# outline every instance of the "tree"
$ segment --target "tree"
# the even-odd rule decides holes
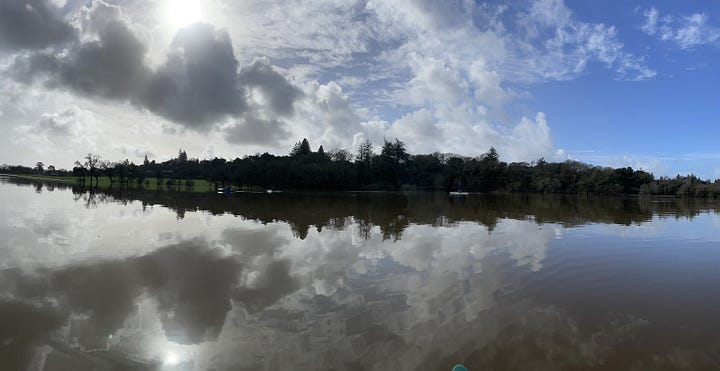
[[[84,157],[85,161],[84,166],[89,172],[90,177],[92,183],[92,178],[95,177],[96,185],[97,185],[99,181],[97,171],[97,166],[100,160],[100,155],[94,155],[91,153],[89,153]]]
[[[405,174],[405,166],[408,161],[409,157],[408,153],[406,152],[404,143],[396,138],[394,142],[385,141],[380,155],[378,161],[380,176],[383,181],[394,185],[395,188],[399,188],[404,180]]]
[[[84,184],[85,180],[86,170],[83,165],[80,161],[75,161],[73,171],[72,170],[73,175],[77,176],[79,181]]]
[[[358,180],[361,185],[365,184],[369,184],[371,182],[372,160],[374,155],[372,149],[372,143],[367,139],[358,145],[356,161],[357,166]]]
[[[461,187],[468,191],[491,192],[503,191],[508,192],[639,194],[720,198],[720,179],[714,183],[699,178],[693,175],[655,178],[653,174],[627,167],[618,169],[588,165],[577,161],[547,162],[542,157],[532,163],[518,162],[508,164],[501,161],[496,150],[492,147],[483,155],[473,158],[444,153],[409,155],[403,142],[397,139],[384,142],[379,155],[374,154],[372,142],[365,140],[358,144],[356,157],[339,148],[325,153],[324,146],[319,146],[317,152],[312,152],[306,138],[296,144],[288,156],[277,156],[266,153],[237,158],[230,162],[220,158],[205,160],[188,159],[185,150],[179,149],[177,158],[157,163],[145,157],[140,167],[126,160],[116,163],[100,160],[100,156],[89,153],[81,161],[77,161],[71,172],[38,162],[35,167],[2,165],[0,171],[12,174],[29,174],[74,175],[79,183],[85,184],[89,176],[92,187],[99,183],[99,176],[108,176],[111,184],[121,183],[123,187],[133,184],[149,184],[145,177],[156,176],[158,188],[165,184],[179,184],[183,178],[187,186],[197,179],[211,180],[217,188],[227,186],[229,180],[240,187],[257,185],[269,188],[351,190],[356,189],[397,189],[404,186],[420,190],[454,190]]]
[[[97,166],[98,168],[98,172],[102,172],[104,175],[108,177],[110,181],[110,183],[111,187],[115,180],[114,173],[114,165],[112,162],[103,160],[99,162]]]
[[[394,142],[385,141],[381,152],[381,156],[388,156],[392,161],[394,165],[401,165],[406,163],[409,159],[409,155],[406,151],[404,143],[396,138]]]
[[[306,138],[305,138],[300,142],[296,143],[292,151],[291,152],[291,156],[294,157],[309,155],[311,152],[310,144]]]
[[[332,161],[352,161],[352,154],[347,151],[348,150],[340,149],[335,149],[331,151],[330,152],[330,157]]]
[[[495,148],[491,146],[489,150],[486,154],[484,154],[483,158],[489,161],[498,162],[499,160],[499,156]]]
[[[155,168],[156,188],[159,190],[162,184],[162,179],[163,181],[164,175],[162,170],[159,165],[158,167]]]
[[[472,169],[470,178],[468,180],[469,186],[475,190],[485,192],[492,191],[504,188],[502,184],[506,181],[504,173],[506,167],[506,163],[499,161],[499,155],[493,146],[488,151],[480,157],[480,161],[472,160],[470,166]]]

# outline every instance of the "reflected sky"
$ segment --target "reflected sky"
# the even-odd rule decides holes
[[[463,361],[473,369],[583,369],[712,368],[719,367],[720,325],[713,316],[719,309],[720,221],[715,203],[694,201],[660,202],[638,199],[606,199],[547,196],[501,196],[473,195],[459,199],[440,194],[251,194],[229,195],[114,191],[90,194],[87,190],[0,179],[0,346],[0,361],[14,369],[53,370],[107,369],[212,370],[312,369],[317,370],[446,370]]]

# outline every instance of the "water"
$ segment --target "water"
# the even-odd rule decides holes
[[[366,193],[310,194],[217,194],[141,191],[97,193],[4,178],[0,182],[0,369],[15,370],[153,369],[176,370],[449,370],[460,361],[472,370],[645,369],[720,368],[720,233],[719,204],[711,202],[545,196],[515,196]]]

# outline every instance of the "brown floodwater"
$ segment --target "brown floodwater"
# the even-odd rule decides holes
[[[0,370],[450,370],[455,363],[464,363],[471,370],[574,370],[719,369],[720,360],[720,204],[712,201],[527,195],[470,195],[457,197],[438,193],[244,193],[231,195],[145,190],[89,190],[0,177]]]

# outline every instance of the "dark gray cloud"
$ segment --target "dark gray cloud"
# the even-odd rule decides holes
[[[48,87],[65,88],[85,96],[122,99],[126,99],[134,95],[152,71],[144,65],[146,48],[122,20],[113,20],[105,23],[104,27],[99,31],[97,40],[76,44],[64,54],[40,53],[18,58],[11,68],[11,74],[19,81],[28,82],[34,79],[41,79]]]
[[[75,29],[61,17],[57,8],[43,0],[0,0],[0,49],[39,49],[68,42],[74,40]]]
[[[271,108],[275,114],[289,116],[294,113],[294,109],[293,105],[295,101],[301,94],[300,90],[294,86],[282,75],[275,70],[266,58],[256,58],[250,65],[243,67],[240,73],[240,81],[248,86],[254,87],[258,88],[268,101]]]
[[[255,59],[252,64],[240,69],[228,33],[207,24],[197,23],[181,29],[174,38],[164,62],[153,70],[147,63],[147,48],[132,29],[119,7],[96,0],[91,7],[82,8],[78,17],[83,33],[93,37],[76,40],[66,52],[44,51],[18,57],[7,73],[18,82],[27,83],[38,81],[51,88],[68,90],[84,96],[126,101],[194,130],[208,130],[215,124],[234,117],[240,121],[228,135],[228,140],[237,143],[250,143],[267,144],[286,137],[288,132],[275,117],[292,115],[294,103],[301,95],[300,90],[294,86],[265,59]],[[263,97],[264,104],[256,103],[250,106],[246,100],[252,89],[256,89]],[[261,120],[256,117],[270,117]]]
[[[144,292],[148,292],[158,301],[164,331],[169,339],[182,343],[198,343],[215,338],[225,320],[226,313],[231,309],[231,297],[242,268],[240,262],[234,258],[220,256],[201,241],[189,241],[180,244],[166,247],[144,256],[115,261],[70,266],[55,270],[44,270],[30,274],[17,271],[4,271],[0,276],[8,287],[2,287],[5,293],[12,292],[17,299],[32,301],[52,299],[67,313],[83,314],[88,318],[88,329],[85,333],[86,339],[79,339],[91,343],[98,337],[104,338],[122,326],[126,318],[135,311],[138,298]]]
[[[107,3],[102,0],[95,0],[93,1],[88,1],[89,5],[80,8],[77,17],[83,33],[96,34],[100,33],[109,23],[121,20],[126,20],[122,9],[120,6]]]
[[[3,71],[3,75],[8,75],[15,80],[19,82],[29,84],[49,73],[57,71],[59,69],[58,60],[54,55],[47,53],[40,53],[27,56],[21,56],[17,57],[7,71]]]
[[[180,30],[174,39],[166,62],[158,68],[147,87],[134,101],[160,115],[190,127],[200,127],[209,125],[228,116],[238,115],[246,110],[243,90],[238,80],[238,63],[234,55],[230,38],[226,32],[216,30],[210,25],[198,23]]]
[[[299,282],[290,275],[290,261],[280,260],[282,261],[274,261],[268,264],[255,281],[253,287],[241,287],[235,290],[234,300],[242,305],[251,312],[257,312],[273,304],[283,297],[299,288]]]
[[[283,122],[276,120],[266,120],[260,119],[249,114],[235,122],[235,124],[225,130],[225,138],[229,143],[246,144],[258,144],[270,146],[277,146],[281,140],[286,139],[290,136],[290,132],[286,128]]]
[[[49,333],[61,327],[64,322],[64,316],[54,308],[47,306],[38,306],[11,300],[0,299],[0,359],[2,363],[2,368],[8,370],[24,370],[30,362],[33,355],[33,347],[47,337]]]
[[[287,244],[288,240],[280,235],[276,230],[268,229],[251,229],[229,228],[222,231],[222,242],[232,246],[234,252],[246,259],[251,259],[257,256],[265,255],[270,256],[274,254],[278,247]]]
[[[133,95],[150,72],[143,62],[146,48],[123,22],[117,21],[108,22],[99,34],[99,41],[86,42],[71,50],[67,57],[59,59],[58,71],[50,71],[54,78],[50,81],[88,96],[99,96],[107,98],[124,98]]]
[[[271,259],[259,267],[257,278],[249,288],[241,286],[239,280],[242,272],[259,255],[270,257],[282,239],[273,234],[260,234],[231,231],[224,235],[235,251],[242,253],[229,256],[219,254],[217,250],[209,248],[205,241],[192,240],[158,249],[147,255],[115,261],[90,262],[58,268],[46,268],[31,272],[14,269],[0,271],[0,336],[0,352],[25,351],[39,343],[67,321],[71,314],[84,316],[78,341],[89,347],[123,327],[126,319],[136,311],[138,301],[145,293],[157,301],[163,332],[169,340],[187,345],[217,340],[233,301],[251,310],[259,310],[270,305],[299,287],[297,280],[290,275],[290,262]],[[28,354],[22,353],[17,362],[26,362]],[[39,307],[36,303],[53,303],[52,306]],[[23,333],[15,323],[25,327],[27,331]],[[36,318],[38,323],[26,325]]]
[[[220,256],[200,243],[187,243],[164,249],[132,261],[143,280],[143,284],[158,302],[161,313],[163,329],[168,339],[185,344],[193,344],[216,339],[225,320],[226,314],[231,308],[230,296],[232,291],[237,285],[238,277],[242,268],[240,262],[234,258]]]
[[[254,312],[261,310],[273,304],[286,295],[298,289],[300,285],[299,281],[290,275],[291,263],[287,260],[272,260],[257,270],[258,275],[250,287],[245,286],[236,288],[233,297],[234,301],[248,310]],[[276,230],[266,229],[261,230],[227,229],[222,232],[222,241],[231,245],[234,252],[244,261],[252,261],[261,256],[272,257],[279,247],[287,244],[288,240],[278,234]]]
[[[72,109],[68,109],[58,114],[48,114],[42,115],[40,119],[34,124],[33,129],[38,133],[45,133],[52,137],[67,137],[74,134],[74,124],[77,120],[77,112]]]

